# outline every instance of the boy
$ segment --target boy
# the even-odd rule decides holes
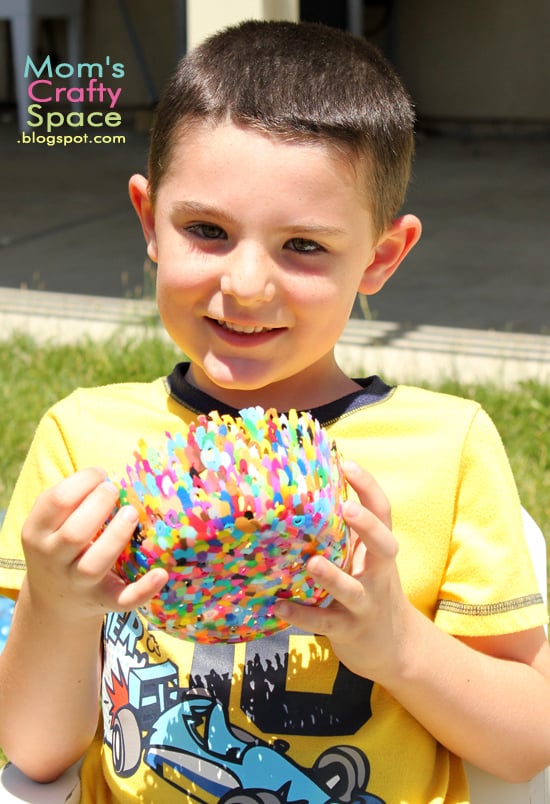
[[[157,298],[163,325],[190,362],[180,363],[166,380],[80,391],[54,406],[39,427],[9,509],[3,535],[0,586],[20,591],[10,638],[0,662],[1,743],[9,757],[34,779],[51,780],[86,751],[82,774],[82,801],[251,802],[468,802],[460,756],[510,780],[526,779],[550,762],[550,652],[542,626],[547,616],[524,545],[518,500],[503,449],[491,423],[475,403],[399,386],[390,389],[380,378],[350,379],[335,362],[334,348],[358,293],[376,294],[420,237],[420,222],[412,215],[397,216],[405,192],[413,149],[413,116],[410,102],[392,70],[366,42],[323,26],[249,22],[213,37],[182,61],[157,110],[147,179],[134,175],[129,192],[142,226],[149,256],[158,265]],[[109,570],[137,524],[134,508],[123,507],[98,540],[93,538],[112,508],[117,493],[105,477],[121,477],[139,436],[149,442],[212,409],[233,413],[247,405],[311,410],[335,439],[346,460],[346,475],[355,495],[344,511],[356,541],[348,573],[315,556],[307,570],[335,599],[328,609],[279,602],[277,614],[292,627],[274,636],[239,645],[196,645],[150,629],[137,609],[165,584],[166,572],[158,568],[128,587]],[[103,720],[94,742],[100,698]]]

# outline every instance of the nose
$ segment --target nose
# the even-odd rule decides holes
[[[234,297],[240,304],[244,306],[268,302],[272,300],[275,294],[275,268],[272,258],[265,250],[254,244],[244,244],[226,256],[226,261],[221,279],[221,289],[224,294]]]

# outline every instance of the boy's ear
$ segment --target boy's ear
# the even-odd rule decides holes
[[[154,214],[150,198],[148,181],[143,175],[135,174],[130,178],[129,185],[129,193],[132,204],[139,218],[147,246],[147,253],[150,259],[155,263],[158,261],[158,254],[155,229]]]
[[[401,217],[396,218],[382,236],[375,248],[373,258],[364,272],[358,292],[367,295],[372,295],[379,291],[396,270],[403,259],[418,241],[421,235],[421,222],[415,215],[407,214]]]

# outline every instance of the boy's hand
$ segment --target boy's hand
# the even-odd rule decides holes
[[[396,562],[398,546],[391,530],[391,514],[388,500],[372,477],[355,463],[347,462],[344,467],[347,479],[357,493],[360,503],[349,501],[344,505],[344,516],[352,531],[352,552],[349,568],[341,570],[322,556],[315,556],[308,561],[308,570],[314,580],[334,598],[327,608],[308,606],[287,601],[278,602],[275,608],[276,614],[286,621],[304,630],[326,636],[339,659],[349,669],[357,674],[381,682],[398,673],[403,663],[407,645],[407,617],[411,606],[402,589]]]
[[[130,506],[122,507],[100,536],[96,536],[117,502],[118,494],[116,488],[106,480],[105,473],[98,469],[85,469],[64,480],[38,498],[23,528],[22,539],[27,565],[27,584],[38,611],[61,619],[74,621],[86,618],[100,618],[108,611],[125,611],[142,605],[161,589],[167,580],[167,573],[161,569],[153,570],[134,583],[128,585],[112,571],[114,562],[131,537],[138,521],[135,509]]]

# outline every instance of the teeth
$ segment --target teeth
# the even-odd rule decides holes
[[[218,322],[222,328],[238,333],[249,334],[254,334],[271,331],[271,328],[269,328],[258,326],[257,327],[251,326],[241,326],[224,321],[218,321]]]

